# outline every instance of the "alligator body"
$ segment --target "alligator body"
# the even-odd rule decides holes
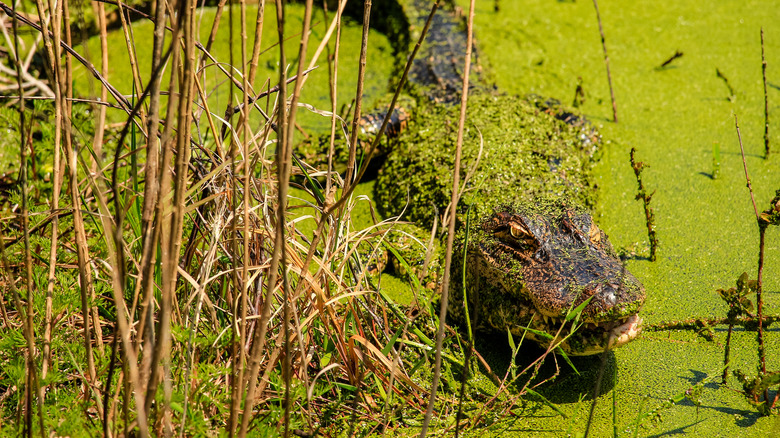
[[[450,290],[451,303],[449,312],[456,321],[464,321],[464,291],[478,326],[521,335],[547,346],[557,335],[563,349],[573,355],[591,355],[627,343],[639,334],[642,319],[636,314],[646,298],[642,284],[621,265],[604,232],[597,227],[588,211],[593,202],[594,190],[587,178],[600,137],[586,120],[552,102],[533,97],[508,96],[483,85],[477,75],[471,84],[461,174],[468,176],[459,206],[459,221]],[[408,206],[406,218],[429,227],[436,215],[446,211],[450,195],[457,123],[466,38],[462,21],[452,11],[440,10],[432,23],[429,36],[410,74],[411,93],[419,97],[413,116],[402,118],[409,125],[400,135],[378,177],[374,196],[380,208],[388,214],[396,214]],[[422,0],[413,0],[403,6],[413,35],[422,25],[430,5]],[[566,316],[587,301],[577,320],[582,322],[577,331],[569,337],[572,324]]]

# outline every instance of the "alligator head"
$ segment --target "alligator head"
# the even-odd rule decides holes
[[[570,208],[559,202],[538,202],[530,207],[503,206],[483,218],[473,227],[468,240],[467,289],[479,320],[493,328],[525,336],[545,346],[558,334],[558,340],[567,339],[560,345],[568,354],[589,355],[622,345],[639,335],[641,320],[637,313],[645,298],[644,288],[636,278],[628,272],[614,252],[605,233],[594,224],[591,216],[582,209]],[[580,327],[570,337],[571,321],[565,323],[567,314],[589,299],[579,316]],[[545,332],[553,337],[543,336],[538,332]],[[461,292],[453,291],[456,296]]]

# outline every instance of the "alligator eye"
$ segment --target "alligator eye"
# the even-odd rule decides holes
[[[525,248],[534,248],[538,245],[534,235],[525,225],[520,222],[510,221],[510,222],[502,225],[494,230],[494,236],[508,244]]]
[[[515,223],[511,223],[509,229],[511,236],[520,239],[525,240],[531,238],[532,240],[533,235],[529,232],[527,228],[521,224]]]

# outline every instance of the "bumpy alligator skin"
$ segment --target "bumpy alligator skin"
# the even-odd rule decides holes
[[[481,83],[477,73],[471,85],[462,174],[473,175],[462,194],[450,293],[451,301],[450,313],[455,321],[464,321],[463,291],[479,327],[510,331],[546,346],[556,337],[564,350],[573,355],[595,354],[624,344],[637,337],[642,322],[637,313],[645,298],[644,288],[634,276],[627,272],[612,248],[605,233],[596,226],[587,208],[592,205],[594,189],[588,181],[588,172],[600,140],[596,131],[584,118],[552,101],[533,96],[522,98],[498,93]],[[463,22],[451,9],[438,12],[409,78],[413,94],[420,96],[413,118],[403,117],[406,130],[393,126],[393,133],[403,132],[378,177],[375,194],[380,207],[390,214],[399,213],[408,202],[408,219],[430,226],[436,214],[446,211],[451,186],[457,114],[455,102],[459,102],[466,40]],[[403,6],[413,35],[420,30],[431,4],[422,0],[413,0]],[[587,300],[577,321],[582,323],[574,334],[570,334],[573,323],[567,315]]]

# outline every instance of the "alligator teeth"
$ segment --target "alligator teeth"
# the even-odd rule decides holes
[[[641,331],[642,318],[635,314],[628,318],[626,318],[624,323],[617,327],[611,330],[610,335],[609,344],[610,348],[618,347],[627,343],[638,336]]]

